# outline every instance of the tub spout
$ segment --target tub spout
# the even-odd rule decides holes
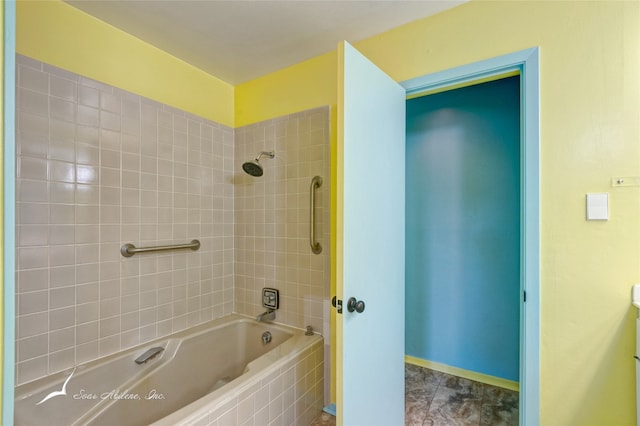
[[[155,347],[146,351],[141,355],[137,358],[136,357],[135,361],[137,364],[141,364],[145,363],[157,355],[165,349],[161,347]]]
[[[268,309],[267,311],[261,314],[256,317],[256,320],[260,322],[263,321],[271,321],[275,320],[275,310],[273,309]]]

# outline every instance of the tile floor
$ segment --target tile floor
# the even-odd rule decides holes
[[[420,425],[431,426],[518,426],[519,408],[519,397],[518,392],[484,384],[413,365],[405,364],[405,425],[416,426]],[[314,420],[311,426],[335,426],[335,417],[323,413]]]

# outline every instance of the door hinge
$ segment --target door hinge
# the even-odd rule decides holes
[[[336,308],[338,314],[342,314],[342,300],[337,299],[337,298],[335,295],[332,299],[332,306]]]
[[[526,302],[526,291],[523,291],[523,302]]]

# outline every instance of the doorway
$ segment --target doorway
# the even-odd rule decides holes
[[[521,106],[520,168],[521,212],[520,232],[521,238],[520,263],[522,276],[520,294],[527,297],[520,302],[520,325],[519,400],[520,424],[539,425],[539,340],[540,272],[539,175],[539,71],[538,48],[533,48],[429,74],[402,82],[402,102],[393,101],[396,106],[390,110],[384,98],[375,104],[371,100],[373,94],[380,95],[384,92],[366,72],[375,65],[361,57],[353,67],[352,49],[338,49],[338,77],[337,140],[334,153],[337,159],[334,199],[338,201],[335,208],[336,250],[336,283],[337,301],[356,295],[364,300],[369,300],[371,288],[362,285],[356,289],[346,288],[347,284],[369,282],[361,279],[344,279],[342,268],[349,260],[343,250],[347,236],[352,239],[355,231],[387,229],[389,224],[402,224],[401,233],[404,237],[404,215],[375,226],[363,225],[358,216],[348,227],[344,216],[354,212],[340,204],[348,189],[362,196],[363,189],[377,188],[344,174],[349,171],[356,176],[371,176],[361,170],[371,164],[385,164],[380,170],[392,170],[404,172],[404,163],[390,165],[386,159],[363,157],[363,153],[382,152],[394,154],[401,151],[404,159],[405,120],[397,122],[396,110],[404,111],[407,98],[496,79],[507,74],[520,74]],[[395,392],[397,379],[404,382],[403,371],[394,368],[391,380],[395,385],[383,393],[368,393],[367,397],[345,403],[343,396],[348,392],[353,395],[362,395],[362,389],[369,389],[365,382],[370,379],[372,372],[391,370],[375,368],[344,368],[340,360],[346,353],[356,357],[372,347],[365,342],[380,341],[382,331],[391,336],[404,335],[404,303],[398,308],[403,320],[371,325],[348,337],[341,327],[341,321],[336,320],[336,361],[335,382],[339,424],[356,424],[339,418],[347,405],[353,413],[361,413],[373,406],[382,407],[389,403],[388,395],[403,395]],[[380,133],[371,130],[372,124],[391,123],[403,133],[386,138],[390,146],[382,151],[359,145]],[[384,310],[375,313],[376,303],[367,304],[368,316],[387,318],[390,313],[397,314],[396,309],[383,304]],[[366,266],[389,263],[379,255]],[[355,324],[358,313],[339,316]],[[366,111],[380,111],[386,111],[372,118]],[[394,194],[404,194],[404,185],[399,185]],[[343,151],[350,145],[354,155],[344,155]],[[388,202],[376,205],[378,209],[396,204]],[[401,254],[404,266],[404,245],[395,251]],[[379,247],[371,244],[362,243],[358,247]],[[404,302],[404,273],[402,274],[402,294]],[[396,358],[384,365],[398,365]],[[394,348],[398,345],[386,344],[384,348]],[[398,400],[394,397],[394,404],[403,404]],[[346,349],[343,342],[348,342],[350,347]],[[388,183],[384,178],[375,181]]]
[[[449,382],[459,385],[458,380],[447,380],[438,390],[430,383],[421,391],[414,389],[407,395],[408,417],[432,419],[448,418],[454,423],[459,415],[491,424],[491,403],[483,407],[485,393],[492,394],[503,388],[517,391],[519,378],[520,320],[520,164],[520,76],[514,75],[407,100],[406,150],[406,281],[405,332],[407,362],[436,371],[426,377],[445,373],[479,382],[499,387],[472,386],[476,392],[446,387]],[[517,425],[517,409],[502,413]],[[517,392],[510,392],[508,398],[517,404]],[[446,406],[441,405],[452,392],[457,392]]]
[[[410,356],[514,382],[518,382],[519,368],[520,218],[520,106],[519,75],[407,100],[406,211],[406,353]]]
[[[540,232],[540,161],[539,106],[539,52],[537,47],[520,51],[429,74],[402,82],[408,99],[428,93],[434,93],[494,80],[509,75],[519,74],[520,78],[520,222],[520,313],[520,329],[519,392],[520,424],[539,425],[540,391]]]

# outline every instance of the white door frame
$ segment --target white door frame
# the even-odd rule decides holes
[[[402,82],[408,97],[422,93],[445,90],[515,72],[520,73],[521,101],[521,231],[521,268],[520,351],[520,425],[534,426],[539,424],[540,386],[540,257],[540,189],[539,90],[539,49],[536,47],[434,73]]]
[[[14,1],[5,1],[0,7],[3,7],[4,32],[3,49],[3,118],[3,209],[2,216],[3,252],[2,256],[3,272],[3,307],[2,312],[3,318],[2,381],[2,413],[1,424],[13,424],[15,371],[15,236],[16,232],[15,221],[15,187],[16,183],[15,170],[15,128],[16,104],[15,106],[16,5]]]

